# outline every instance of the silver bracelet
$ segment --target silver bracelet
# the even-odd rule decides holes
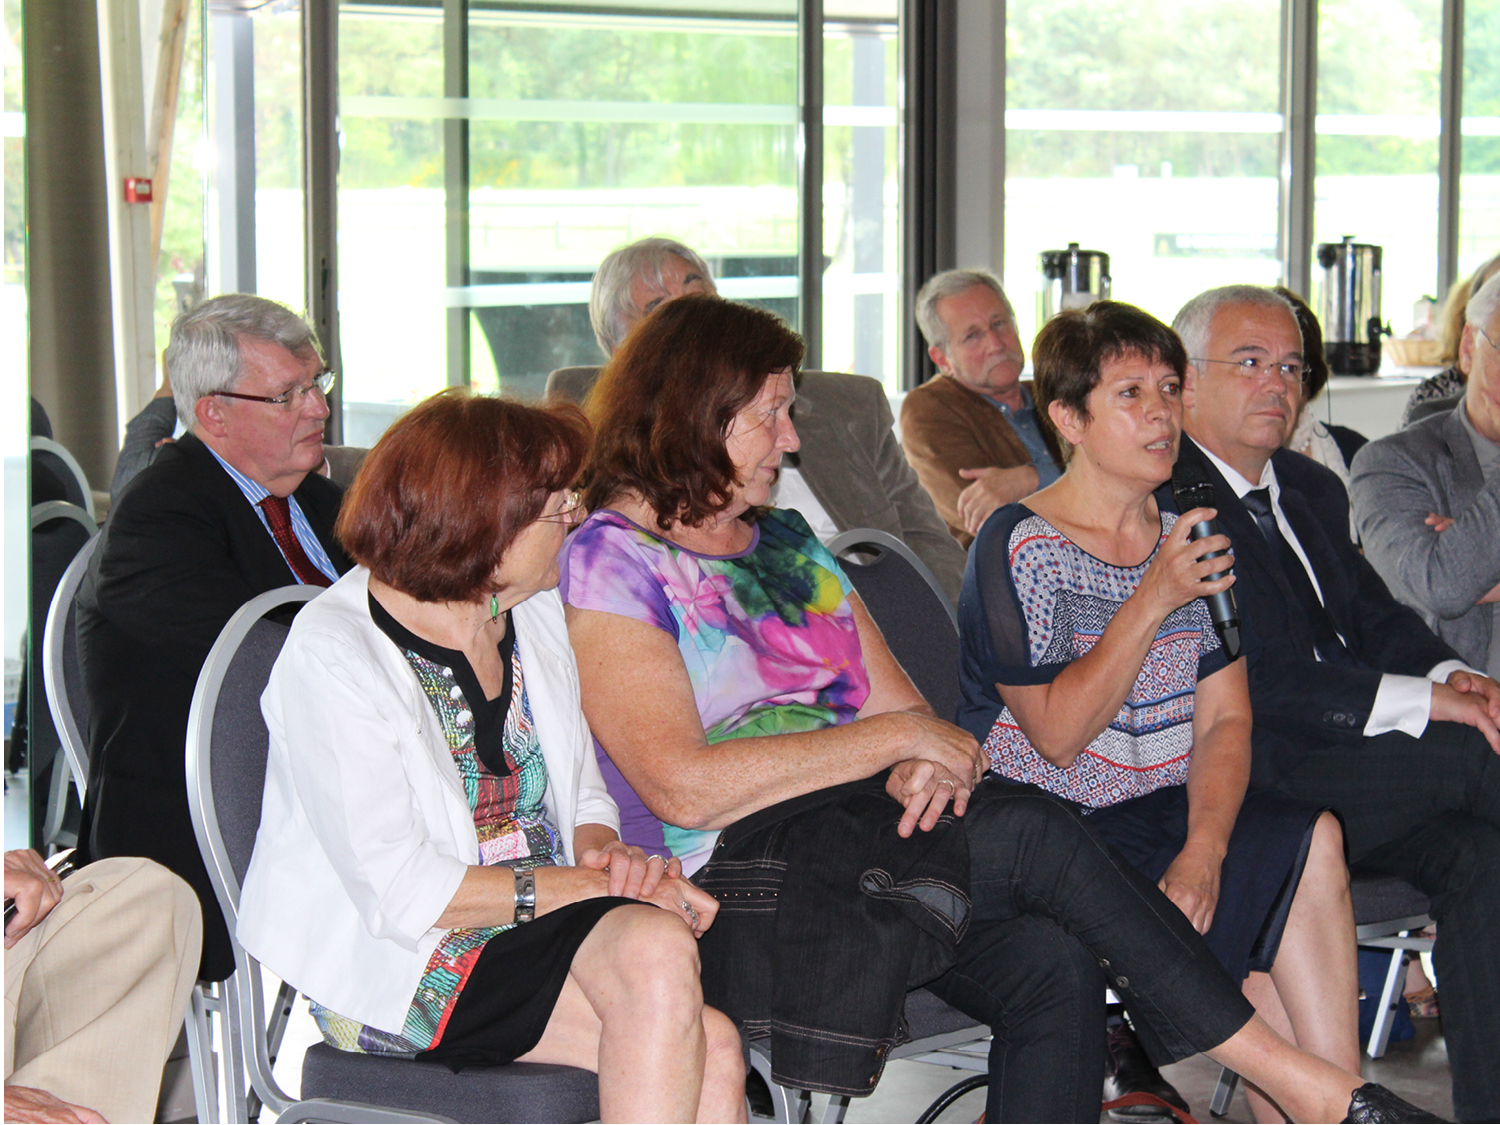
[[[514,922],[525,923],[534,920],[536,904],[535,876],[533,871],[512,868],[515,883],[514,900]]]

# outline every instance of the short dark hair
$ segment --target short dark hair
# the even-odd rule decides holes
[[[1291,305],[1301,331],[1304,372],[1303,385],[1304,402],[1310,402],[1318,396],[1325,387],[1330,376],[1330,369],[1326,359],[1321,326],[1316,316],[1301,296],[1288,288],[1277,285],[1273,291],[1287,300]]]
[[[422,602],[473,602],[493,591],[493,574],[520,531],[540,516],[549,496],[573,483],[588,451],[588,424],[577,407],[566,402],[532,406],[507,399],[477,395],[456,386],[424,400],[397,420],[369,453],[344,499],[335,530],[350,556],[379,580]]]
[[[795,375],[805,353],[802,338],[771,312],[708,294],[688,294],[661,305],[631,332],[603,369],[586,405],[597,436],[584,475],[584,503],[590,510],[602,507],[622,489],[638,493],[655,513],[662,531],[674,520],[697,527],[728,507],[738,482],[735,467],[726,447],[727,434],[737,414],[757,397],[771,372],[791,368]]]
[[[1056,401],[1072,409],[1084,421],[1091,419],[1086,400],[1099,383],[1104,363],[1133,354],[1171,366],[1179,377],[1184,376],[1188,358],[1181,339],[1168,325],[1134,305],[1103,299],[1083,309],[1065,310],[1046,323],[1033,343],[1033,393],[1040,422],[1054,428],[1047,407]]]

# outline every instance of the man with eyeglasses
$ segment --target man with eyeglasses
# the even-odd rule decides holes
[[[261,592],[296,583],[327,586],[352,565],[332,533],[343,492],[315,471],[324,462],[323,437],[333,373],[325,368],[313,330],[287,307],[254,295],[228,294],[204,302],[175,319],[166,355],[177,413],[189,432],[160,451],[123,491],[111,512],[78,593],[78,633],[81,665],[90,711],[90,770],[79,847],[92,859],[126,855],[151,857],[189,882],[200,898],[204,919],[202,979],[224,979],[233,969],[228,935],[197,847],[188,811],[184,766],[187,717],[197,676],[218,633],[238,608]]]
[[[1443,998],[1443,1020],[1458,1120],[1491,1120],[1500,1099],[1500,732],[1500,684],[1470,667],[1409,608],[1399,603],[1350,540],[1347,493],[1335,474],[1308,458],[1282,448],[1302,397],[1302,338],[1291,305],[1267,288],[1230,285],[1189,300],[1173,322],[1190,356],[1183,393],[1184,432],[1178,459],[1195,463],[1216,485],[1219,527],[1233,542],[1237,608],[1251,642],[1248,670],[1254,716],[1252,785],[1273,786],[1293,797],[1334,808],[1342,818],[1351,872],[1400,876],[1430,896],[1439,927],[1434,959]],[[1169,486],[1158,499],[1171,504]]]
[[[1026,357],[1011,305],[996,277],[987,270],[955,269],[936,274],[921,287],[916,299],[916,319],[940,374],[907,394],[901,413],[901,442],[907,458],[956,540],[966,549],[991,513],[1058,480],[1063,462],[1054,434],[1037,416],[1028,384],[1020,380]]]
[[[1400,600],[1418,610],[1434,630],[1470,663],[1500,678],[1500,277],[1499,273],[1469,298],[1459,354],[1469,372],[1466,390],[1456,407],[1373,443],[1355,459],[1351,484],[1352,502],[1367,556]]]

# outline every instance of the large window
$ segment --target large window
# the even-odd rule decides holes
[[[1278,194],[1280,3],[1276,0],[1209,0],[1189,6],[1169,0],[1011,0],[1007,7],[1005,281],[1026,341],[1040,324],[1040,252],[1074,244],[1109,254],[1114,295],[1169,320],[1185,300],[1208,286],[1233,281],[1275,283],[1280,273],[1277,244]]]
[[[1438,279],[1438,185],[1442,0],[1321,0],[1318,11],[1318,51],[1315,243],[1336,243],[1346,236],[1382,247],[1382,316],[1399,336],[1413,330],[1413,307],[1420,297],[1435,295]]]
[[[1466,0],[1463,36],[1463,105],[1458,257],[1458,275],[1462,277],[1500,249],[1500,0]]]
[[[347,441],[371,442],[395,414],[421,396],[454,382],[536,398],[554,367],[603,362],[586,316],[589,281],[600,258],[619,244],[653,233],[679,238],[710,260],[725,295],[760,301],[796,323],[798,309],[798,29],[795,3],[697,4],[691,14],[646,9],[574,11],[546,7],[472,3],[458,29],[442,9],[347,3],[340,5],[340,105],[344,132],[339,185],[340,304]]]
[[[1111,255],[1113,294],[1169,319],[1187,297],[1217,283],[1291,281],[1315,292],[1321,279],[1313,247],[1347,237],[1383,247],[1382,316],[1399,335],[1413,330],[1415,303],[1444,289],[1444,274],[1463,276],[1500,245],[1500,0],[1312,0],[1314,20],[1299,0],[1207,0],[1191,6],[1164,0],[1010,0],[1006,7],[1006,94],[1005,280],[1026,333],[1038,323],[1039,252],[1076,242]],[[1462,139],[1455,252],[1445,250],[1439,214],[1445,7],[1462,15]],[[1282,142],[1307,124],[1315,137],[1315,167],[1306,169]],[[1317,63],[1311,91],[1305,92],[1285,68],[1305,46]],[[1287,245],[1288,232],[1310,230],[1307,246]]]

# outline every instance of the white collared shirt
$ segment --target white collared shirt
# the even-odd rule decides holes
[[[839,534],[841,530],[814,494],[799,469],[784,464],[780,468],[778,478],[771,492],[771,502],[775,507],[794,509],[804,517],[820,542],[826,544]]]
[[[1445,682],[1454,671],[1471,670],[1461,661],[1442,661],[1422,677],[1383,673],[1374,703],[1363,732],[1366,738],[1397,730],[1414,737],[1421,737],[1430,718],[1432,682]],[[1279,502],[1280,490],[1273,464],[1267,460],[1258,483],[1252,483],[1208,449],[1200,445],[1203,452],[1219,470],[1239,499],[1257,488],[1268,488],[1272,511],[1282,535],[1301,563],[1320,601],[1326,604],[1318,579],[1295,533],[1288,522]]]

